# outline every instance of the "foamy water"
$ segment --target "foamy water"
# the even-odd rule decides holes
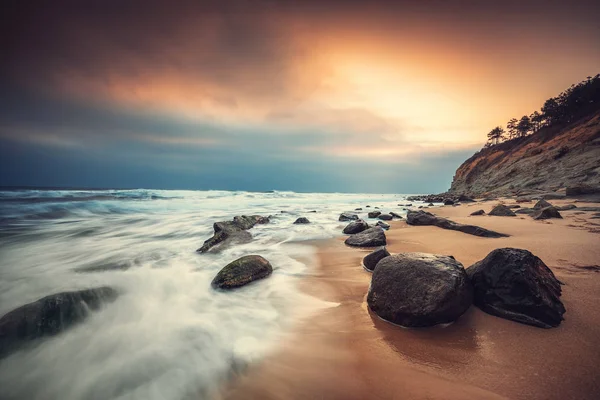
[[[262,193],[215,191],[28,191],[0,191],[0,315],[50,294],[106,285],[116,288],[121,294],[116,301],[91,314],[83,323],[0,360],[0,399],[173,399],[206,397],[217,389],[232,373],[267,355],[300,318],[322,307],[332,306],[299,292],[297,282],[315,263],[314,248],[300,241],[340,236],[345,223],[338,221],[339,213],[361,207],[358,215],[366,219],[367,205],[401,213],[405,195]],[[209,284],[217,272],[230,261],[248,254],[261,254],[275,267],[272,276],[234,291],[222,292],[213,290]],[[197,254],[195,250],[211,235],[214,222],[252,214],[272,215],[271,223],[252,227],[253,242],[227,248],[218,253]],[[312,224],[292,225],[299,216],[308,217]]]

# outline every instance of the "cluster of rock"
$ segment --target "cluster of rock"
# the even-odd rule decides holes
[[[363,261],[364,268],[373,272],[371,284],[367,297],[369,308],[382,319],[406,327],[424,327],[450,323],[456,320],[473,304],[489,314],[522,323],[544,328],[556,327],[562,322],[565,309],[560,299],[561,293],[560,283],[549,268],[537,257],[526,250],[510,248],[496,249],[483,259],[466,270],[454,257],[421,253],[406,253],[390,255],[385,248],[380,248],[365,257]]]
[[[418,195],[408,196],[407,200],[412,201],[420,201],[430,203],[429,206],[434,205],[431,203],[442,203],[445,205],[453,205],[457,203],[475,202],[476,200],[471,197],[465,194],[444,193],[440,194]]]
[[[460,224],[442,217],[438,217],[431,213],[421,210],[416,211],[408,211],[407,216],[407,224],[415,226],[436,226],[445,229],[458,231],[476,236],[494,238],[507,237],[508,235],[483,228],[478,226],[472,225]]]
[[[518,214],[527,214],[536,220],[541,220],[553,218],[563,218],[558,209],[562,211],[576,208],[576,205],[568,205],[561,207],[555,207],[543,198],[535,204],[533,208],[522,208],[518,205],[508,206],[501,204],[497,205],[490,211],[488,215],[495,216],[515,216]],[[483,215],[483,210],[479,210],[478,214],[473,213],[470,215]],[[510,208],[518,208],[515,212]]]

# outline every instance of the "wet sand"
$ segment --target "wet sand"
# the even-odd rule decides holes
[[[387,234],[389,252],[417,251],[452,255],[466,267],[483,258],[494,248],[513,247],[528,249],[541,258],[564,283],[562,299],[566,307],[565,321],[556,329],[541,329],[494,317],[472,307],[451,326],[420,329],[403,329],[380,320],[369,312],[366,300],[371,274],[362,268],[361,259],[371,251],[344,246],[344,237],[319,243],[319,264],[300,284],[308,294],[340,305],[325,309],[299,324],[287,340],[282,342],[275,353],[236,378],[221,396],[228,399],[574,399],[600,399],[600,271],[600,220],[591,218],[594,212],[562,211],[563,220],[534,221],[527,214],[514,217],[467,216],[479,208],[490,211],[495,201],[429,209],[438,215],[448,217],[457,222],[474,224],[511,235],[507,238],[482,238],[434,227],[412,227],[401,221],[394,222]],[[565,201],[550,201],[558,205],[569,203]]]

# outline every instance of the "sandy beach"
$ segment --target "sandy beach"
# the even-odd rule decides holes
[[[467,268],[496,248],[511,247],[527,249],[542,259],[564,284],[562,300],[567,310],[564,321],[558,328],[544,329],[528,326],[486,314],[473,306],[451,326],[420,329],[404,329],[382,321],[368,310],[366,300],[371,274],[362,268],[361,260],[371,250],[351,248],[344,245],[345,236],[318,243],[318,263],[300,284],[304,291],[316,297],[340,304],[335,307],[325,309],[297,326],[289,339],[272,355],[238,376],[221,396],[227,399],[578,399],[596,399],[600,394],[600,377],[597,372],[600,362],[600,235],[600,220],[592,218],[594,212],[562,211],[563,219],[536,221],[526,215],[511,217],[469,216],[474,210],[483,209],[488,212],[497,201],[466,204],[455,207],[429,208],[431,212],[458,222],[473,224],[510,235],[506,238],[482,238],[429,226],[423,227],[409,226],[403,221],[395,221],[387,232],[388,250],[392,253],[414,251],[452,255]],[[550,200],[555,206],[572,202],[564,200]],[[597,204],[576,203],[578,207]],[[505,200],[505,204],[514,204],[513,200]]]

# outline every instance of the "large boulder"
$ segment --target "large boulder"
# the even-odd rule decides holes
[[[445,205],[453,205],[456,203],[451,199],[445,199],[443,203]]]
[[[473,235],[483,237],[497,238],[502,237],[507,237],[508,235],[500,233],[473,225],[468,225],[460,224],[450,220],[443,218],[422,210],[417,211],[408,211],[407,216],[407,224],[415,226],[426,226],[431,225],[450,230],[454,230]]]
[[[105,303],[114,301],[119,293],[111,287],[99,287],[85,290],[65,292],[50,295],[31,303],[22,306],[4,315],[0,320],[0,355],[5,355],[32,340],[47,336],[55,335],[72,326],[83,321],[89,315],[90,311],[96,311]]]
[[[213,288],[224,289],[231,289],[243,286],[253,281],[264,278],[270,275],[273,270],[270,262],[258,255],[247,255],[236,260],[230,263],[220,270],[213,280],[211,284]]]
[[[516,215],[511,209],[506,206],[502,204],[499,204],[493,208],[488,214],[488,215],[495,216],[516,216]]]
[[[475,200],[467,195],[462,194],[458,197],[458,201],[461,202],[465,203],[466,202],[475,202]]]
[[[384,220],[388,221],[393,219],[392,215],[390,214],[380,214],[377,219]]]
[[[560,299],[561,293],[560,283],[549,268],[536,256],[526,250],[511,248],[501,248],[493,251],[484,258],[467,269],[467,273],[470,278],[474,288],[474,304],[487,313],[511,320],[535,326],[546,328],[555,327],[559,325],[566,310]]]
[[[381,216],[381,211],[372,211],[368,213],[368,217],[371,218],[377,218],[380,214]]]
[[[339,221],[341,222],[358,220],[359,218],[356,214],[346,213],[342,213],[339,217]]]
[[[386,257],[379,261],[374,270],[367,300],[370,309],[383,319],[396,324],[407,327],[424,327],[453,322],[465,312],[472,303],[473,295],[473,289],[462,265],[452,257],[422,253],[404,253]]]
[[[311,222],[305,217],[298,217],[294,223],[295,224],[308,224]]]
[[[378,262],[384,258],[390,256],[390,255],[385,246],[375,250],[363,258],[363,266],[367,271],[372,272],[375,268]]]
[[[369,229],[369,225],[363,220],[359,219],[351,222],[344,228],[343,233],[346,234],[354,234],[359,233],[367,229]]]
[[[386,245],[386,237],[384,232],[381,227],[373,227],[359,233],[352,235],[346,239],[345,243],[350,246],[359,247],[373,247],[382,246]]]
[[[215,248],[215,250],[226,244],[235,242],[240,243],[248,242],[252,239],[252,235],[247,230],[252,228],[257,224],[264,224],[269,222],[269,218],[257,215],[252,216],[235,216],[232,221],[223,221],[214,223],[213,228],[214,232],[213,236],[205,241],[201,248],[198,249],[197,252],[203,253]]]
[[[539,210],[547,207],[551,207],[553,205],[544,199],[541,199],[535,204],[533,208],[537,210]]]
[[[539,210],[535,210],[537,211],[531,215],[533,219],[537,220],[541,220],[553,218],[558,218],[562,219],[562,217],[558,210],[554,206],[550,206]]]

